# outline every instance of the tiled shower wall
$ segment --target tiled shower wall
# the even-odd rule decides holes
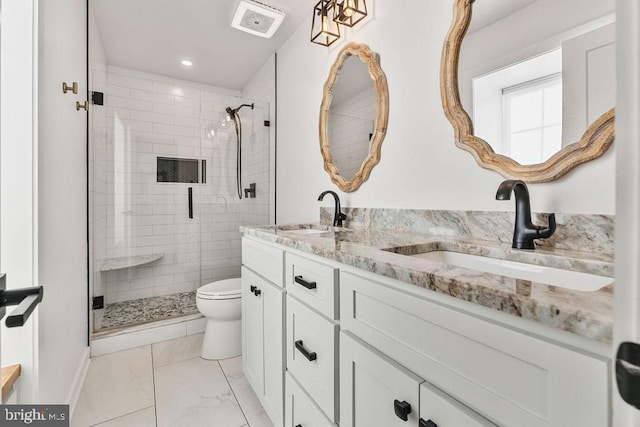
[[[238,92],[109,65],[103,76],[106,83],[104,107],[94,106],[94,114],[105,113],[104,129],[95,129],[93,178],[94,202],[94,247],[102,245],[98,237],[104,235],[106,250],[104,254],[94,249],[94,295],[104,295],[107,303],[195,290],[200,285],[214,280],[239,276],[241,259],[239,226],[244,223],[267,223],[269,215],[269,132],[263,122],[269,118],[269,104],[256,102],[255,110],[242,109],[244,187],[255,181],[258,189],[258,198],[240,201],[236,194],[236,138],[233,125],[218,129],[214,138],[207,137],[207,129],[220,126],[220,113],[228,106],[235,107],[242,102]],[[157,157],[172,157],[207,160],[206,183],[156,183],[156,161]],[[104,259],[148,254],[163,254],[161,259],[145,266],[100,272]],[[193,188],[194,219],[188,218],[187,190]],[[97,221],[99,212],[104,212],[105,221]]]

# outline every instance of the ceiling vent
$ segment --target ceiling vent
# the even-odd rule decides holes
[[[278,28],[286,15],[285,12],[273,6],[252,0],[240,0],[231,24],[232,27],[254,35],[266,38],[271,38]]]

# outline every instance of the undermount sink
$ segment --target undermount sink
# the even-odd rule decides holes
[[[328,230],[322,230],[318,229],[304,228],[306,229],[286,230],[287,233],[299,235],[305,235],[318,234],[327,233],[330,231]]]
[[[614,282],[613,278],[599,275],[519,262],[449,251],[437,250],[407,256],[444,263],[455,266],[518,279],[574,290],[591,292],[596,291]]]
[[[345,231],[348,229],[331,227],[325,225],[310,223],[308,224],[287,224],[275,226],[275,230],[280,233],[284,233],[294,235],[300,235],[298,236],[321,234],[326,233],[330,233],[336,231]]]

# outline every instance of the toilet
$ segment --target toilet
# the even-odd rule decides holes
[[[209,283],[197,289],[196,298],[196,304],[199,311],[207,320],[201,355],[203,359],[217,360],[239,356],[242,352],[241,335],[241,278],[233,278]]]

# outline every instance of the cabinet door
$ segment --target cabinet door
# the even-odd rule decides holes
[[[418,427],[419,413],[419,385],[423,380],[347,332],[340,332],[340,347],[341,351],[340,362],[341,375],[340,404],[340,427],[369,427],[374,426],[397,427]],[[406,415],[406,421],[402,419],[403,411]]]
[[[266,282],[260,287],[263,307],[263,317],[262,321],[264,336],[263,340],[264,374],[264,396],[262,403],[265,410],[270,417],[275,426],[283,426],[284,396],[284,374],[285,370],[284,351],[284,291],[278,287]]]
[[[421,426],[438,427],[495,427],[495,424],[491,423],[460,403],[431,384],[425,382],[420,387],[420,408]]]
[[[243,349],[242,347],[243,368],[245,376],[258,396],[264,395],[263,366],[263,306],[262,299],[251,291],[252,287],[259,287],[262,283],[262,279],[246,267],[242,267],[242,330],[243,334],[242,339]]]

